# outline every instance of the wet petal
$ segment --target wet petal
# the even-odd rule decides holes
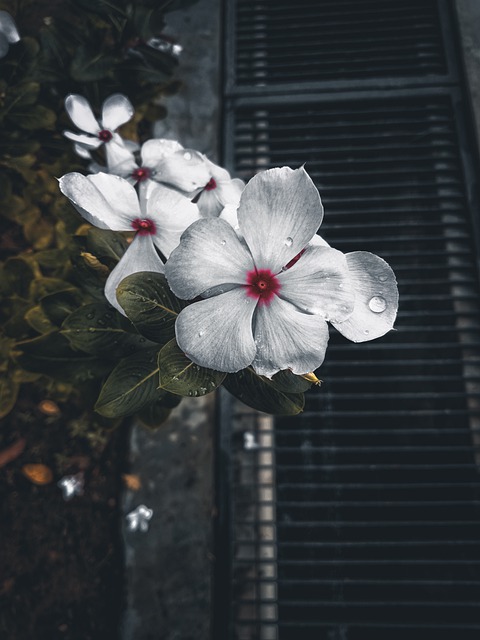
[[[99,138],[85,134],[78,134],[65,130],[67,131],[63,131],[63,135],[67,138],[73,141],[90,149],[95,149],[99,147],[104,144]]]
[[[130,274],[145,271],[164,273],[164,266],[154,247],[151,236],[144,236],[136,235],[119,262],[113,270],[106,281],[104,293],[109,303],[120,311],[125,316],[125,312],[118,302],[116,296],[116,290],[120,282]]]
[[[345,337],[355,342],[362,342],[374,339],[382,336],[393,328],[398,306],[398,291],[395,276],[389,265],[382,258],[367,252],[353,252],[346,255],[348,265],[355,293],[355,304],[353,313],[348,319],[340,323],[332,322],[333,326]]]
[[[83,96],[76,94],[69,94],[65,100],[65,108],[73,123],[81,130],[95,135],[100,131],[100,127],[95,117],[88,101]]]
[[[303,374],[313,371],[323,363],[328,342],[328,325],[320,315],[309,315],[302,313],[294,306],[275,296],[268,305],[258,305],[255,317],[254,333],[257,352],[252,366],[258,374],[271,378],[279,370],[289,369],[296,374]]]
[[[156,171],[155,180],[175,187],[186,193],[191,193],[205,186],[210,179],[210,175],[204,161],[202,154],[193,150],[185,149],[173,153],[163,159],[152,168]]]
[[[118,127],[127,122],[134,116],[134,109],[128,98],[122,94],[113,94],[104,101],[102,109],[102,127],[111,131],[115,131]]]
[[[323,217],[323,209],[319,194],[311,179],[303,168],[293,170],[287,167],[282,167],[261,172],[251,179],[243,191],[238,210],[238,218],[241,231],[251,251],[257,268],[268,268],[276,273],[304,248],[313,236],[320,225]]]
[[[286,300],[298,307],[300,311],[311,314],[321,314],[324,319],[339,322],[343,321],[353,312],[355,296],[352,285],[350,274],[344,254],[332,248],[309,246],[294,265],[277,276],[281,286],[279,294],[281,298]]]
[[[4,11],[0,11],[0,31],[5,37],[8,43],[12,44],[17,42],[21,39],[15,23],[12,17],[8,12]]]
[[[103,229],[122,230],[131,229],[129,220],[127,225],[123,219],[119,219],[119,215],[112,207],[99,189],[95,184],[93,178],[96,176],[83,176],[82,174],[73,172],[65,175],[59,181],[59,186],[62,193],[69,198],[77,210],[87,221],[96,226]]]
[[[165,139],[150,139],[143,144],[141,148],[141,162],[143,166],[146,166],[151,168],[156,166],[161,160],[175,152],[183,150],[182,145],[176,141]]]
[[[132,230],[131,223],[135,218],[141,217],[140,207],[137,194],[134,187],[121,177],[104,173],[98,173],[87,177],[98,189],[103,195],[115,212],[117,219],[117,226],[116,230]]]
[[[185,299],[192,299],[209,289],[225,284],[233,284],[242,285],[246,283],[246,274],[254,268],[252,259],[247,249],[242,245],[231,226],[225,221],[218,219],[201,219],[190,226],[182,235],[180,244],[172,253],[166,264],[166,276],[173,292],[179,297]]]
[[[207,218],[214,218],[219,216],[222,211],[224,207],[219,200],[215,190],[207,191],[205,190],[201,192],[197,202],[198,206],[201,213],[202,217]]]
[[[178,345],[192,361],[201,366],[223,372],[236,372],[250,365],[255,355],[255,347],[252,331],[252,318],[256,305],[256,300],[248,297],[242,287],[238,287],[232,290],[212,298],[193,303],[180,312],[176,322],[176,333]]]

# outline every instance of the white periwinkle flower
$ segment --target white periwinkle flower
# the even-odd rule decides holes
[[[84,473],[77,473],[79,474],[70,475],[62,477],[60,481],[56,485],[62,490],[62,494],[65,501],[70,501],[73,497],[83,495],[84,489]]]
[[[76,94],[69,94],[65,100],[65,108],[72,121],[83,133],[76,133],[64,130],[64,135],[75,143],[75,150],[83,157],[90,158],[90,151],[104,145],[109,165],[118,162],[117,156],[126,147],[122,139],[116,132],[116,129],[130,120],[134,114],[134,109],[128,98],[121,94],[115,94],[108,97],[102,105],[102,116],[100,122],[96,119],[89,103],[84,97]]]
[[[11,15],[7,11],[0,10],[0,58],[4,57],[8,52],[10,45],[16,43],[21,39],[15,23]]]
[[[135,531],[139,530],[142,532],[147,532],[149,527],[149,522],[153,516],[153,510],[149,508],[142,504],[137,507],[133,510],[126,516],[128,529],[130,531]]]
[[[328,341],[328,320],[347,338],[358,342],[379,337],[392,328],[398,305],[398,294],[393,272],[381,258],[363,251],[345,255],[331,247],[309,245],[322,221],[323,209],[318,191],[303,167],[296,170],[285,167],[261,172],[245,186],[238,209],[238,222],[241,240],[229,223],[219,218],[202,219],[189,227],[182,236],[180,244],[172,253],[165,266],[165,273],[172,291],[180,298],[190,300],[202,295],[204,299],[187,306],[179,315],[176,322],[177,343],[190,359],[198,365],[224,372],[236,372],[251,365],[258,374],[270,377],[279,371],[288,369],[297,374],[305,374],[319,367],[323,362]]]
[[[88,222],[100,228],[121,231],[135,231],[136,235],[125,253],[108,278],[105,287],[105,296],[111,304],[124,314],[116,299],[116,290],[119,282],[132,273],[143,271],[164,272],[164,266],[156,251],[156,246],[166,258],[178,244],[181,234],[189,225],[200,217],[197,206],[181,194],[160,184],[152,183],[139,197],[134,187],[121,177],[102,173],[86,176],[76,172],[67,174],[60,179],[60,189],[70,200],[77,210]]]

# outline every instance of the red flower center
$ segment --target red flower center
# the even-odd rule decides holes
[[[148,235],[152,235],[156,233],[156,228],[155,224],[152,220],[148,219],[142,219],[138,218],[132,221],[132,227],[139,235],[143,236]]]
[[[98,138],[105,143],[110,141],[113,137],[113,135],[111,131],[104,129],[105,130],[101,130],[98,134]]]
[[[263,269],[257,270],[256,269],[247,273],[247,282],[246,291],[248,296],[258,299],[259,304],[266,304],[270,303],[274,295],[278,294],[281,287],[280,283],[275,275],[268,269]]]
[[[205,189],[206,191],[210,191],[215,189],[217,188],[217,184],[214,178],[211,178],[207,184],[206,183]]]
[[[136,181],[141,182],[149,178],[151,174],[150,170],[148,168],[142,167],[138,167],[140,168],[137,168],[132,172],[131,177],[135,179]]]

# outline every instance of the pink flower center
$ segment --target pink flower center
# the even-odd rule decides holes
[[[214,178],[211,178],[207,184],[206,183],[205,189],[206,191],[210,191],[215,189],[217,188],[217,184]]]
[[[138,167],[140,168],[137,168],[132,172],[131,177],[135,179],[136,181],[141,182],[149,178],[151,174],[150,170],[148,168],[142,167]]]
[[[263,269],[257,270],[256,269],[247,273],[247,282],[246,291],[248,296],[258,299],[259,304],[266,304],[270,303],[274,295],[278,294],[281,287],[280,283],[275,275],[268,269]]]
[[[131,226],[139,235],[143,236],[148,235],[152,235],[156,233],[156,228],[155,224],[152,220],[148,219],[142,219],[138,218],[133,220]]]
[[[105,130],[101,130],[98,134],[98,138],[103,142],[109,142],[113,137],[113,135],[111,131],[104,129]]]

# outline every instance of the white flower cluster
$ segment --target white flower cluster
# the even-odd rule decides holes
[[[194,363],[214,370],[233,373],[250,366],[259,374],[268,377],[284,369],[303,375],[319,367],[324,360],[329,334],[327,321],[351,341],[362,342],[382,336],[392,328],[398,307],[398,293],[394,273],[385,261],[369,252],[340,253],[316,235],[324,216],[319,192],[303,167],[295,170],[285,167],[259,172],[246,186],[197,151],[183,148],[176,140],[150,139],[139,149],[124,141],[115,130],[131,118],[134,110],[126,97],[118,94],[104,101],[101,122],[97,121],[85,98],[69,95],[65,106],[73,122],[83,133],[64,132],[82,156],[89,158],[93,149],[105,146],[106,167],[90,164],[91,176],[72,172],[60,178],[60,188],[86,220],[99,228],[136,232],[131,245],[107,280],[105,294],[110,303],[123,313],[115,294],[119,282],[132,272],[151,271],[164,273],[174,294],[185,301],[201,297],[181,311],[176,322],[176,343]],[[167,259],[165,266],[157,250]]]

